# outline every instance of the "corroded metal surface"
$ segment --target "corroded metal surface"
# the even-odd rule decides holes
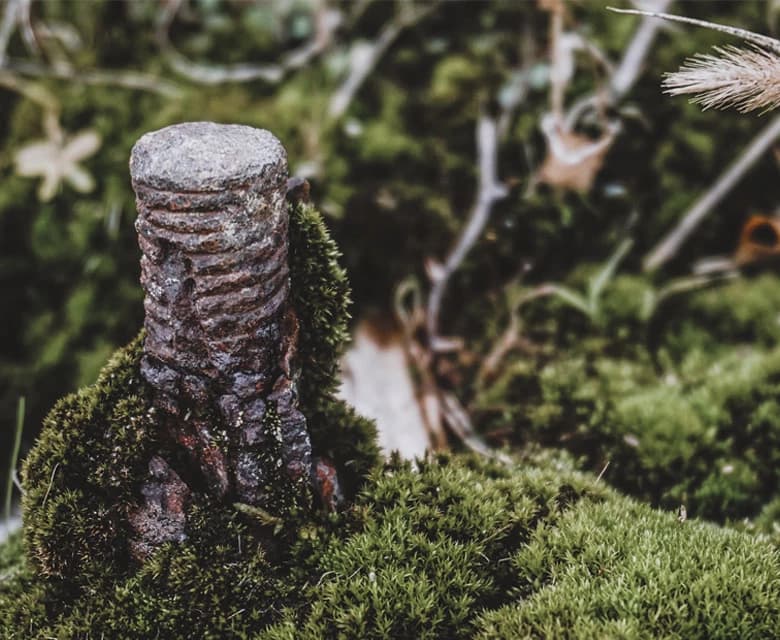
[[[138,212],[136,225],[141,251],[141,281],[145,291],[146,333],[141,373],[155,390],[155,403],[162,412],[170,439],[186,452],[212,494],[264,508],[273,508],[280,469],[304,496],[314,482],[311,446],[305,419],[297,407],[295,352],[299,326],[289,297],[287,181],[286,152],[270,132],[242,126],[187,122],[144,135],[133,148],[130,165]],[[272,434],[263,421],[270,403],[274,407],[275,425]]]
[[[185,539],[186,513],[191,497],[191,490],[160,456],[154,456],[149,463],[149,475],[141,490],[143,503],[129,513],[129,520],[135,535],[130,541],[130,549],[133,556],[139,560],[147,559],[157,547],[167,542],[180,542]]]

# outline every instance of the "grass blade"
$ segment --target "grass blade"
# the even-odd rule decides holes
[[[25,396],[21,396],[18,401],[17,408],[16,424],[14,444],[10,461],[6,488],[4,516],[7,523],[10,519],[11,515],[11,509],[14,481],[14,475],[20,451],[26,404]]]

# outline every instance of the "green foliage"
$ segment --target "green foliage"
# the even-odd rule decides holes
[[[690,513],[722,521],[758,516],[764,504],[778,497],[780,433],[780,351],[777,346],[777,307],[773,304],[780,294],[780,282],[775,276],[764,276],[688,294],[674,306],[659,307],[653,324],[647,325],[645,300],[654,296],[647,283],[635,278],[618,278],[605,290],[603,310],[617,309],[605,315],[605,325],[613,335],[599,337],[600,328],[579,329],[579,340],[571,339],[572,348],[538,367],[520,362],[506,370],[496,389],[478,398],[485,410],[502,400],[508,409],[491,420],[512,425],[520,439],[566,448],[581,458],[585,467],[599,470],[608,459],[612,462],[605,479],[622,490],[669,509],[684,502]]]

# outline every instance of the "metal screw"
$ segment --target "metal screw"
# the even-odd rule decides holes
[[[177,447],[184,447],[214,494],[264,508],[273,508],[278,488],[279,466],[290,483],[306,496],[313,482],[312,452],[305,419],[297,407],[295,355],[298,323],[289,298],[287,178],[286,150],[270,132],[244,126],[200,122],[175,125],[144,135],[134,147],[129,165],[139,213],[136,224],[141,252],[141,281],[145,290],[146,332],[141,373],[154,390],[154,401],[165,417],[166,431]],[[263,420],[269,410],[274,410],[276,430],[270,434]]]

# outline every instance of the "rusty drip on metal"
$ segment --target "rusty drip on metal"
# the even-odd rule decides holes
[[[273,506],[280,472],[305,496],[317,478],[305,418],[298,409],[296,386],[298,374],[295,356],[298,322],[290,301],[288,254],[287,165],[285,149],[270,132],[242,126],[187,122],[147,134],[134,146],[130,164],[138,211],[136,226],[141,250],[141,281],[145,291],[145,341],[140,372],[154,391],[154,404],[162,416],[167,437],[186,454],[212,495],[264,508]],[[270,434],[263,420],[271,409],[278,427]],[[141,522],[147,515],[142,506],[136,516]],[[267,454],[272,449],[278,453],[273,460]]]

